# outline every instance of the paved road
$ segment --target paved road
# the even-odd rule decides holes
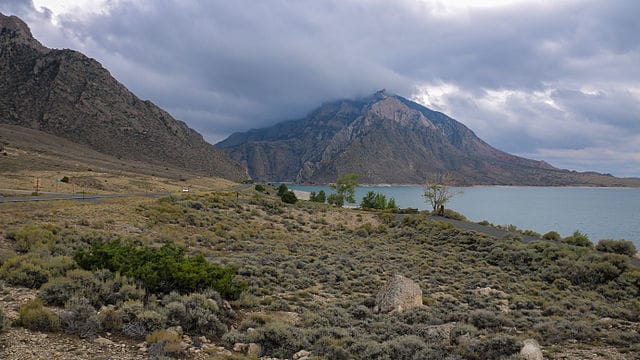
[[[62,200],[94,200],[104,198],[134,197],[157,197],[169,195],[171,193],[144,193],[122,194],[61,194],[47,194],[47,196],[24,196],[4,197],[0,197],[0,203],[19,202],[45,201]]]

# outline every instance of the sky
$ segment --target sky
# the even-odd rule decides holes
[[[282,0],[259,1],[235,0],[0,0],[0,13],[21,16],[44,46],[75,49],[99,61],[111,74],[142,99],[149,99],[204,135],[213,144],[234,132],[268,126],[280,121],[301,118],[326,101],[367,96],[383,88],[457,119],[494,147],[521,156],[546,161],[559,168],[640,177],[640,20],[640,1],[563,0],[547,1],[507,0],[393,0],[330,0],[304,1]]]

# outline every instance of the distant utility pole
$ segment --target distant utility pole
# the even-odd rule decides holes
[[[37,197],[39,190],[39,178],[36,178],[36,182],[35,186],[36,190],[35,189],[35,194]]]

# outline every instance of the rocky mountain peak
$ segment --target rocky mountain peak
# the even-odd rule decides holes
[[[6,16],[0,13],[0,46],[3,48],[10,44],[23,45],[27,45],[41,52],[47,52],[47,49],[34,38],[27,24],[19,18],[15,16]]]
[[[381,90],[364,99],[347,99],[324,104],[303,119],[281,123],[272,127],[236,134],[217,145],[228,153],[232,159],[244,165],[254,179],[268,181],[319,182],[332,182],[342,174],[353,172],[360,174],[362,183],[377,184],[381,183],[414,184],[423,183],[427,177],[436,173],[450,173],[457,185],[483,184],[492,185],[562,185],[585,184],[581,175],[558,169],[544,162],[518,157],[494,148],[479,138],[466,126],[442,113],[434,111],[407,99]]]
[[[225,154],[205,141],[200,134],[149,101],[143,101],[115,79],[99,62],[73,50],[63,50],[47,49],[32,37],[28,26],[18,17],[0,15],[0,108],[0,122],[39,130],[86,146],[107,155],[151,164],[170,165],[187,169],[194,173],[216,176],[238,181],[246,179],[247,175],[240,165],[230,161]]]

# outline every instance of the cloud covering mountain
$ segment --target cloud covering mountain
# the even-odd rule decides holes
[[[640,176],[640,74],[639,3],[628,1],[476,1],[472,2],[404,0],[400,1],[361,0],[302,2],[279,1],[259,2],[242,0],[230,2],[152,0],[113,0],[93,1],[66,2],[64,7],[53,1],[0,0],[0,12],[20,15],[47,47],[71,47],[97,59],[113,72],[114,76],[143,98],[149,98],[215,142],[236,131],[267,126],[282,120],[302,117],[322,101],[363,96],[383,87],[459,119],[479,136],[503,151],[546,161],[563,168],[608,172],[620,176]]]

